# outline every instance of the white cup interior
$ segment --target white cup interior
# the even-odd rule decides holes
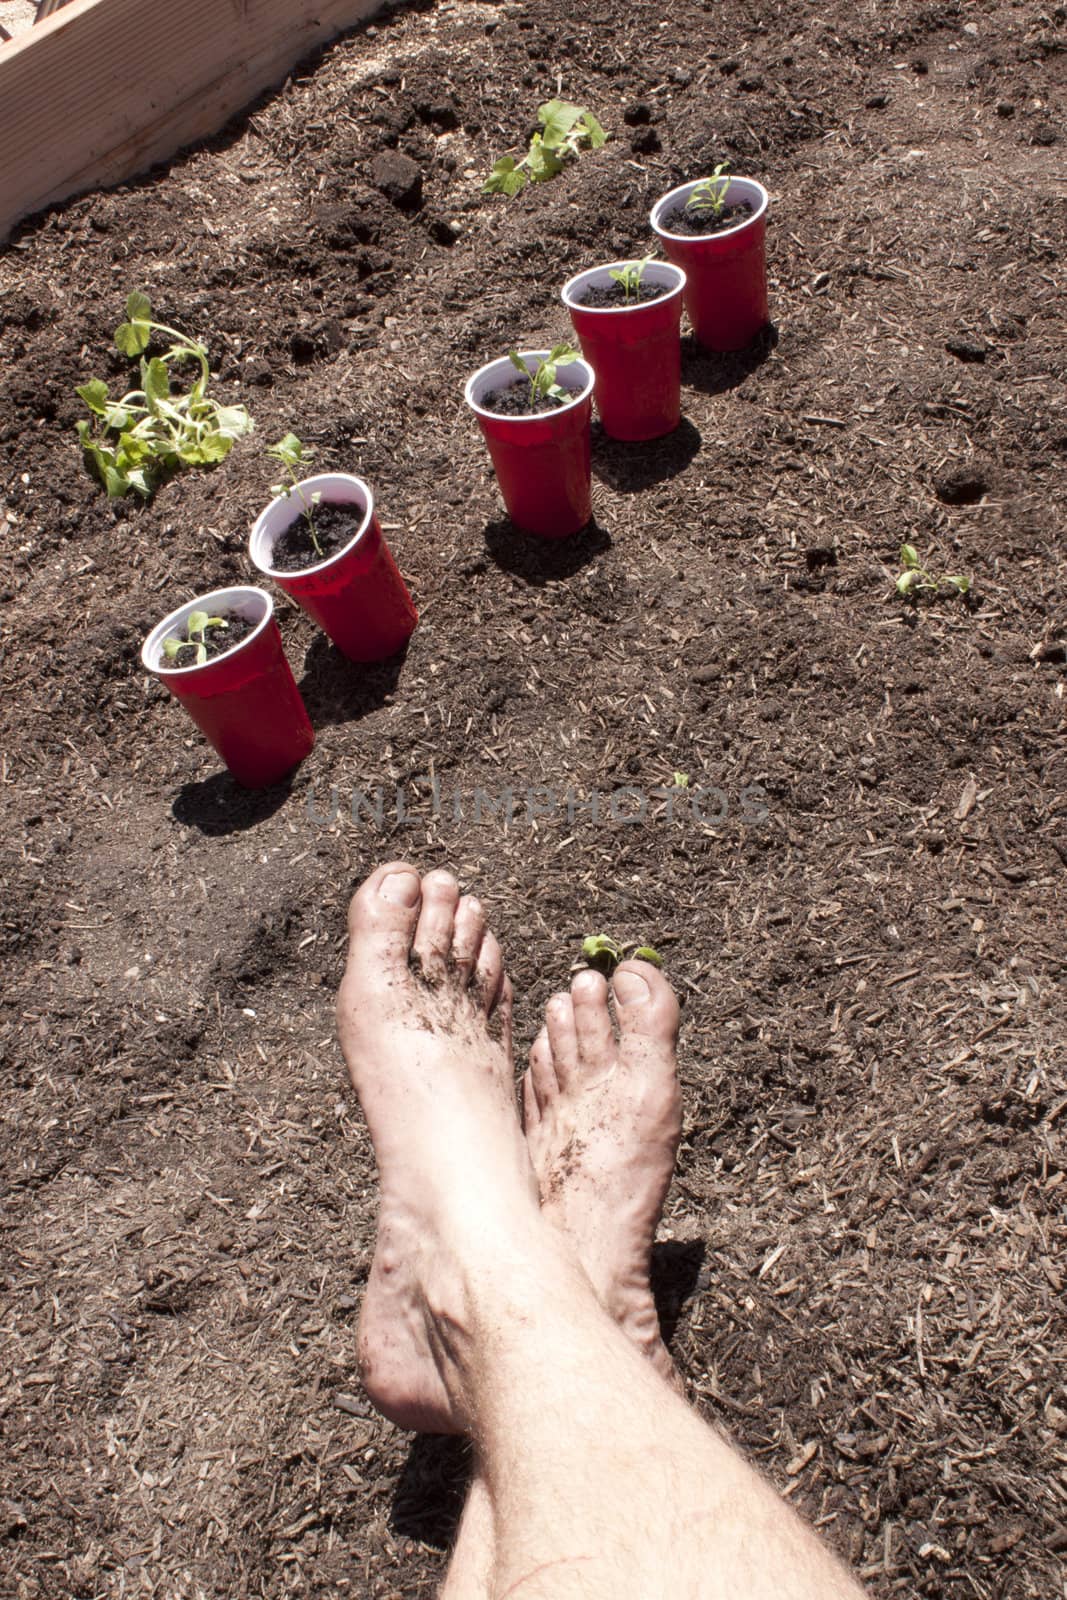
[[[250,533],[249,550],[251,560],[258,570],[273,578],[305,577],[336,561],[350,550],[364,535],[370,523],[374,506],[372,490],[362,479],[350,474],[326,473],[301,480],[289,493],[275,498],[257,518]],[[362,519],[357,532],[344,548],[320,562],[297,569],[279,571],[272,566],[273,549],[276,539],[305,512],[301,497],[309,504],[314,493],[320,493],[323,502],[361,507]]]
[[[499,414],[486,409],[482,403],[487,395],[521,380],[521,375],[508,356],[487,364],[472,375],[465,386],[465,401],[476,413],[495,420],[501,420]],[[557,382],[568,388],[580,386],[580,390],[567,405],[556,408],[555,415],[581,402],[592,392],[595,376],[591,367],[580,359],[557,368]],[[517,352],[536,372],[551,353],[546,350],[526,351]],[[543,420],[545,413],[529,417],[508,417],[504,420],[517,422]]]
[[[725,194],[724,205],[731,206],[747,201],[753,208],[752,212],[728,228],[721,229],[709,236],[719,239],[741,228],[748,227],[762,215],[770,202],[767,190],[754,180],[732,176]],[[701,236],[675,234],[663,225],[663,219],[682,208],[703,178],[679,186],[666,194],[654,207],[651,214],[651,226],[658,235],[689,240]]]
[[[268,592],[253,586],[237,586],[213,591],[188,602],[171,613],[153,629],[144,642],[141,654],[143,666],[151,673],[178,677],[202,671],[214,663],[210,662],[183,667],[169,667],[163,663],[163,646],[165,639],[184,636],[189,616],[196,611],[205,611],[210,615],[233,613],[256,623],[258,627],[241,643],[248,643],[268,622],[273,613],[273,602]]]
[[[687,280],[684,271],[671,263],[656,261],[649,262],[642,275],[642,281],[662,285],[668,290],[667,296],[659,296],[657,302],[634,302],[632,306],[589,307],[581,304],[581,298],[589,288],[609,289],[617,285],[611,275],[612,271],[619,271],[633,263],[621,260],[586,270],[571,278],[563,287],[562,297],[565,304],[585,312],[614,316],[670,298],[672,294],[681,294]]]

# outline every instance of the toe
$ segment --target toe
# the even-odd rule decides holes
[[[405,862],[391,862],[380,867],[365,880],[351,900],[348,916],[349,945],[348,974],[359,969],[377,976],[387,976],[389,966],[407,966],[421,901],[421,888],[419,876],[415,868]]]
[[[576,1078],[578,1070],[578,1048],[573,1005],[570,994],[558,994],[551,997],[546,1006],[546,1029],[556,1080],[560,1089],[565,1090]]]
[[[480,902],[476,897],[464,895],[459,901],[455,912],[452,949],[452,960],[461,974],[464,983],[469,982],[479,954],[485,931],[485,914]]]
[[[637,1037],[673,1048],[677,1039],[679,1023],[679,1006],[673,990],[661,971],[650,963],[629,959],[617,968],[612,983],[621,1040],[624,1044],[628,1037]]]
[[[491,1013],[501,1000],[504,982],[504,970],[503,955],[499,943],[490,929],[483,934],[475,966],[472,986],[478,1001],[487,1014]]]
[[[530,1065],[526,1077],[524,1087],[527,1097],[532,1096],[539,1113],[560,1093],[547,1027],[543,1026],[533,1044],[530,1056]]]
[[[608,985],[602,974],[586,969],[575,976],[572,983],[571,996],[574,1016],[579,1064],[583,1071],[594,1074],[609,1071],[616,1061],[616,1044],[608,1004]]]
[[[422,882],[422,899],[413,941],[413,949],[426,979],[432,983],[442,983],[447,976],[452,955],[455,916],[459,898],[459,889],[453,874],[441,869],[429,872]]]
[[[542,1118],[533,1081],[532,1072],[529,1068],[523,1076],[522,1084],[523,1128],[528,1131],[537,1126]]]

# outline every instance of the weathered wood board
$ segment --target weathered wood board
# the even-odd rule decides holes
[[[72,194],[124,180],[218,130],[231,115],[285,75],[301,57],[379,9],[380,0],[75,0],[0,47],[0,242],[19,219]]]

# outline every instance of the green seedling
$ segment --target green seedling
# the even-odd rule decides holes
[[[527,154],[519,161],[508,155],[497,160],[483,186],[482,193],[515,196],[528,180],[536,183],[547,181],[559,174],[567,162],[576,158],[582,149],[597,149],[605,144],[607,135],[594,115],[584,107],[556,99],[539,106],[537,114],[541,129],[533,134]]]
[[[915,599],[925,592],[935,597],[944,588],[951,588],[961,595],[968,594],[972,585],[970,577],[962,575],[945,575],[932,573],[921,564],[916,547],[906,543],[900,547],[900,561],[905,570],[896,578],[895,589],[900,595]]]
[[[224,630],[228,628],[228,623],[224,618],[211,616],[205,611],[192,611],[187,618],[185,637],[171,636],[163,641],[163,654],[169,660],[174,660],[184,648],[194,646],[196,653],[195,665],[199,666],[207,662],[207,633],[209,629],[220,628]]]
[[[673,774],[673,785],[677,788],[688,788],[690,785],[690,778],[688,774],[676,770]]]
[[[658,968],[662,968],[663,962],[657,951],[649,945],[630,943],[621,943],[605,933],[584,937],[582,945],[582,957],[587,965],[609,977],[624,959],[638,959],[647,961]]]
[[[554,347],[536,369],[531,368],[515,350],[509,350],[508,356],[514,366],[528,379],[530,384],[529,405],[532,412],[541,400],[548,399],[563,403],[571,399],[570,393],[557,382],[557,368],[561,365],[567,365],[580,359],[579,352],[565,341]]]
[[[704,179],[696,185],[686,202],[685,210],[693,212],[710,212],[715,219],[721,216],[731,180],[727,172],[728,162],[721,162],[714,170],[710,178]]]
[[[210,376],[206,347],[182,333],[152,320],[148,297],[136,291],[127,296],[127,320],[116,329],[115,342],[120,351],[131,358],[140,357],[141,386],[113,401],[104,380],[94,379],[76,390],[92,414],[92,421],[79,420],[77,428],[82,447],[112,499],[134,492],[148,498],[161,480],[184,465],[212,465],[225,458],[236,439],[251,432],[254,424],[243,406],[221,406],[207,394]],[[196,361],[200,371],[188,392],[171,392],[170,366],[188,361]],[[155,330],[175,341],[163,355],[145,360],[143,355]]]
[[[316,553],[321,559],[324,555],[316,534],[314,523],[314,510],[322,501],[321,491],[314,491],[309,500],[300,488],[298,468],[307,464],[313,454],[313,450],[305,445],[295,434],[289,433],[268,449],[266,454],[286,467],[291,482],[272,485],[271,495],[289,497],[295,493],[300,501],[308,533]]]
[[[621,269],[610,269],[610,277],[623,287],[626,304],[630,303],[631,298],[637,299],[644,273],[652,258],[651,254],[642,260],[626,262]]]

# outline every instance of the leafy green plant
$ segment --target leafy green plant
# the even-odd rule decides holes
[[[137,290],[126,298],[127,320],[116,329],[115,342],[120,351],[131,358],[140,356],[140,386],[113,400],[103,379],[93,379],[76,390],[92,414],[92,421],[79,420],[77,428],[82,447],[112,499],[135,492],[147,498],[162,479],[184,465],[211,465],[225,458],[236,439],[252,431],[253,423],[244,406],[221,406],[207,394],[210,376],[206,347],[182,333],[152,320],[150,301]],[[188,392],[171,393],[171,365],[195,360],[200,372]],[[175,341],[163,355],[146,360],[142,357],[155,330]]]
[[[536,369],[530,367],[519,353],[510,349],[508,356],[512,363],[530,382],[529,405],[532,412],[541,400],[548,399],[563,403],[571,399],[570,393],[557,382],[557,370],[560,365],[566,365],[580,359],[579,352],[566,341],[556,345]]]
[[[483,186],[482,193],[515,196],[528,181],[543,182],[559,175],[567,161],[576,158],[581,150],[601,148],[606,142],[606,133],[593,114],[585,107],[555,99],[540,106],[537,114],[541,129],[533,134],[527,154],[519,161],[508,155],[497,160]]]
[[[314,522],[314,510],[322,501],[321,491],[314,491],[309,500],[300,488],[298,469],[307,464],[314,452],[293,433],[289,433],[273,446],[269,446],[266,454],[286,467],[291,482],[275,484],[271,489],[272,495],[289,497],[295,493],[300,501],[308,533],[315,551],[321,559],[324,553],[317,537]]]
[[[970,576],[935,574],[921,564],[916,547],[906,543],[901,546],[899,556],[904,571],[896,578],[895,587],[897,592],[906,597],[917,598],[923,591],[935,597],[943,588],[951,588],[961,595],[969,594],[971,586]]]
[[[639,261],[629,261],[619,269],[610,269],[610,277],[623,287],[626,305],[632,298],[637,299],[645,270],[651,261],[653,256],[649,255]]]
[[[582,956],[586,964],[610,976],[621,961],[628,959],[643,959],[660,969],[663,964],[662,958],[655,949],[648,945],[632,943],[621,943],[605,933],[584,937],[582,945]]]
[[[722,162],[716,166],[710,178],[704,179],[695,186],[686,202],[685,210],[692,212],[710,212],[715,219],[722,215],[731,179],[727,172],[728,162]]]
[[[191,646],[196,650],[195,665],[202,665],[208,660],[207,635],[209,629],[220,628],[226,630],[229,626],[224,618],[210,615],[205,611],[192,611],[187,618],[185,636],[171,636],[163,641],[163,655],[172,662],[177,658],[181,651]]]
[[[673,774],[673,786],[679,788],[688,788],[690,785],[690,776],[686,773],[676,770]]]

